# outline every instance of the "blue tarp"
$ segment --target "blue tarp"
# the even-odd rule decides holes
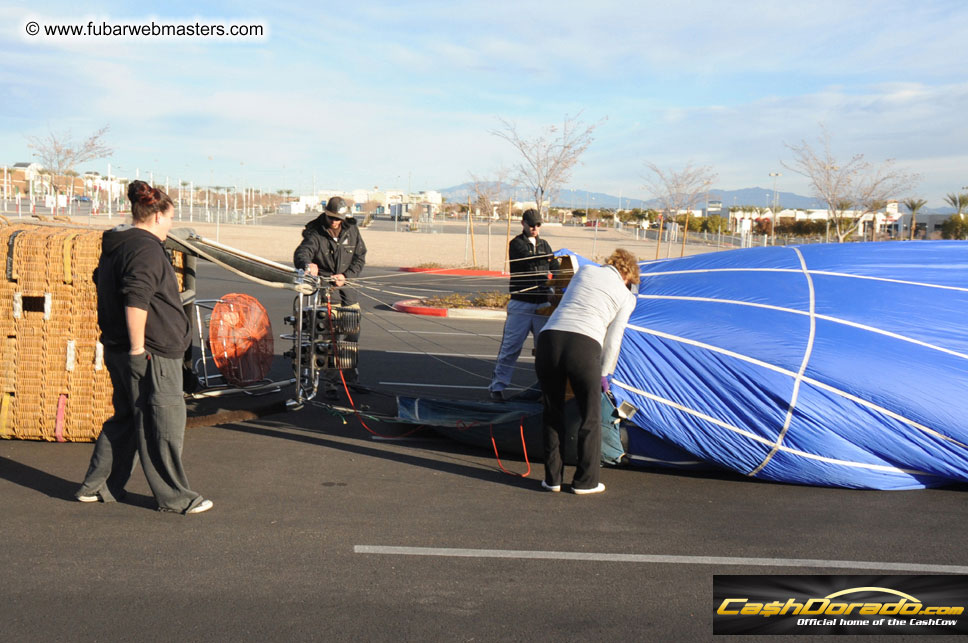
[[[968,481],[968,242],[935,241],[813,245],[744,249],[641,264],[638,304],[627,329],[612,388],[618,403],[627,401],[637,408],[629,435],[630,457],[650,458],[635,446],[652,444],[631,434],[645,431],[679,447],[685,460],[712,463],[755,478],[791,483],[871,489],[909,489]]]
[[[513,400],[502,402],[451,400],[397,396],[397,420],[432,427],[440,433],[466,443],[490,448],[492,438],[501,453],[530,453],[532,458],[540,460],[543,453],[541,430],[542,407],[538,390],[529,389]],[[615,408],[607,396],[602,395],[602,463],[619,464],[625,454]],[[579,415],[576,402],[569,400],[566,404],[568,424],[564,440],[566,460],[570,465],[575,462]],[[659,442],[658,438],[651,437],[653,441]],[[522,449],[522,441],[527,445]]]

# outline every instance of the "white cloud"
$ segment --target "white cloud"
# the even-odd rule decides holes
[[[863,152],[872,160],[893,157],[926,175],[922,190],[932,202],[966,181],[962,151],[968,144],[962,111],[968,94],[960,52],[968,11],[959,4],[905,2],[848,3],[832,0],[796,5],[761,2],[626,3],[622,2],[466,2],[366,3],[356,7],[285,5],[265,13],[271,36],[259,44],[73,41],[25,45],[20,29],[34,7],[0,7],[0,80],[13,98],[6,123],[0,125],[0,143],[7,154],[21,155],[24,135],[69,125],[79,134],[110,122],[118,163],[200,173],[199,180],[224,182],[243,173],[269,181],[337,181],[386,184],[412,172],[426,189],[464,182],[470,170],[481,175],[515,160],[511,147],[490,135],[499,114],[532,131],[581,110],[589,123],[606,116],[571,185],[629,195],[640,188],[642,159],[678,166],[689,160],[714,166],[725,188],[757,184],[789,154],[783,144],[815,137],[821,120],[831,130],[839,153]],[[76,18],[71,4],[43,10],[43,20]],[[93,7],[93,15],[131,16],[107,4]],[[197,7],[166,7],[168,14],[197,15]],[[267,10],[240,5],[238,16]]]

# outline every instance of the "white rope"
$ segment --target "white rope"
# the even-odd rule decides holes
[[[814,285],[806,266],[805,260],[800,250],[795,247],[791,248],[797,255],[807,282],[809,295],[809,308],[810,320],[808,338],[800,368],[794,379],[794,384],[785,420],[774,446],[759,465],[746,475],[753,477],[764,468],[780,448],[786,435],[789,430],[797,400],[801,383],[811,355],[816,335],[816,320],[815,315],[816,301]]]
[[[804,375],[803,382],[827,391],[906,424],[918,430],[968,450],[968,445],[904,416],[859,397],[815,379]],[[792,377],[796,375],[793,371],[732,351],[708,344],[635,325],[629,324],[627,328],[664,339],[689,345],[714,352],[770,370],[777,373]]]
[[[814,318],[863,330],[909,343],[964,359],[968,359],[968,354],[963,353],[927,342],[872,326],[844,319],[822,314],[813,314]],[[688,301],[710,303],[718,303],[766,309],[806,316],[811,316],[810,312],[790,308],[754,302],[704,297],[695,297],[664,295],[650,295],[638,294],[637,298],[651,300]]]
[[[612,384],[656,402],[676,409],[688,414],[716,425],[738,434],[769,446],[775,443],[740,428],[721,421],[699,411],[686,407],[671,400],[659,397],[616,380]],[[933,476],[937,474],[910,469],[905,469],[891,466],[857,462],[837,459],[806,452],[780,445],[777,449],[787,453],[831,464],[861,468],[894,473],[902,473],[914,475]]]
[[[418,347],[401,338],[404,343],[416,352],[431,358],[445,365],[463,372],[476,378],[482,380],[490,381],[491,377],[479,374],[463,368],[427,351],[420,351]],[[384,321],[407,335],[416,333],[403,328],[389,319],[373,315],[367,311],[365,315],[384,332],[389,332],[386,328],[375,320],[379,319]],[[452,330],[458,329],[441,322],[440,318],[421,316],[423,321]],[[475,361],[479,361],[487,363],[491,363],[497,358],[487,359],[478,358],[468,353],[456,355]],[[492,342],[496,341],[495,337],[478,333],[465,331],[460,334],[484,338]],[[385,306],[390,307],[386,302],[366,293],[360,292],[360,295]],[[516,364],[513,370],[530,370]]]
[[[810,275],[818,275],[831,276],[852,279],[860,279],[878,281],[923,287],[964,292],[968,292],[968,287],[951,286],[906,280],[852,274],[827,271],[810,270]],[[742,273],[749,272],[794,273],[800,274],[803,270],[775,268],[718,268],[716,269],[706,269],[651,272],[641,273],[642,280],[648,277],[688,274],[721,273],[730,272]]]

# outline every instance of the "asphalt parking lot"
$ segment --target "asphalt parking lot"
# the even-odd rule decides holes
[[[583,497],[539,491],[540,464],[532,463],[528,478],[502,473],[493,455],[425,432],[394,441],[373,436],[356,419],[307,404],[303,409],[220,426],[189,429],[184,458],[192,487],[216,502],[213,511],[193,517],[158,513],[140,471],[136,471],[123,504],[81,504],[72,499],[91,454],[91,445],[0,441],[0,633],[8,641],[446,640],[451,641],[708,640],[712,638],[712,582],[716,574],[917,574],[964,570],[965,489],[894,492],[854,491],[762,483],[727,474],[685,474],[623,469],[604,470],[605,495]],[[502,327],[500,321],[459,321],[412,317],[385,309],[388,302],[421,289],[466,289],[465,282],[372,270],[370,298],[365,298],[360,380],[378,390],[356,401],[376,409],[402,391],[482,400]],[[204,297],[242,290],[261,299],[280,335],[293,298],[289,294],[247,284],[203,266],[199,294]],[[273,397],[209,402],[209,408],[264,406],[286,393]],[[286,377],[285,342],[277,342],[273,377]],[[367,421],[372,429],[385,435],[399,433],[400,426]],[[514,382],[523,388],[532,382],[526,358]],[[522,458],[509,458],[503,466],[522,474],[529,466]]]

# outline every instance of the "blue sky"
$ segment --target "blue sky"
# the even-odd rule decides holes
[[[939,208],[946,193],[968,186],[968,83],[964,37],[968,30],[968,2],[815,0],[808,3],[694,1],[590,2],[386,2],[279,4],[170,2],[156,8],[90,0],[84,2],[8,3],[0,9],[0,85],[4,90],[4,117],[0,122],[0,164],[31,159],[25,136],[69,130],[78,138],[108,124],[113,157],[80,168],[105,172],[109,161],[125,175],[152,172],[155,178],[310,192],[314,175],[317,188],[440,188],[491,175],[517,161],[513,148],[490,133],[503,116],[528,134],[578,111],[587,122],[602,122],[567,187],[646,198],[644,161],[675,168],[690,162],[713,167],[722,190],[771,185],[770,171],[782,171],[778,189],[808,194],[807,181],[779,165],[792,157],[785,145],[816,139],[824,123],[839,157],[860,153],[874,163],[889,158],[923,178],[914,194]],[[147,23],[156,22],[262,24],[267,36],[240,40],[89,37],[60,39],[26,36],[25,24]]]

